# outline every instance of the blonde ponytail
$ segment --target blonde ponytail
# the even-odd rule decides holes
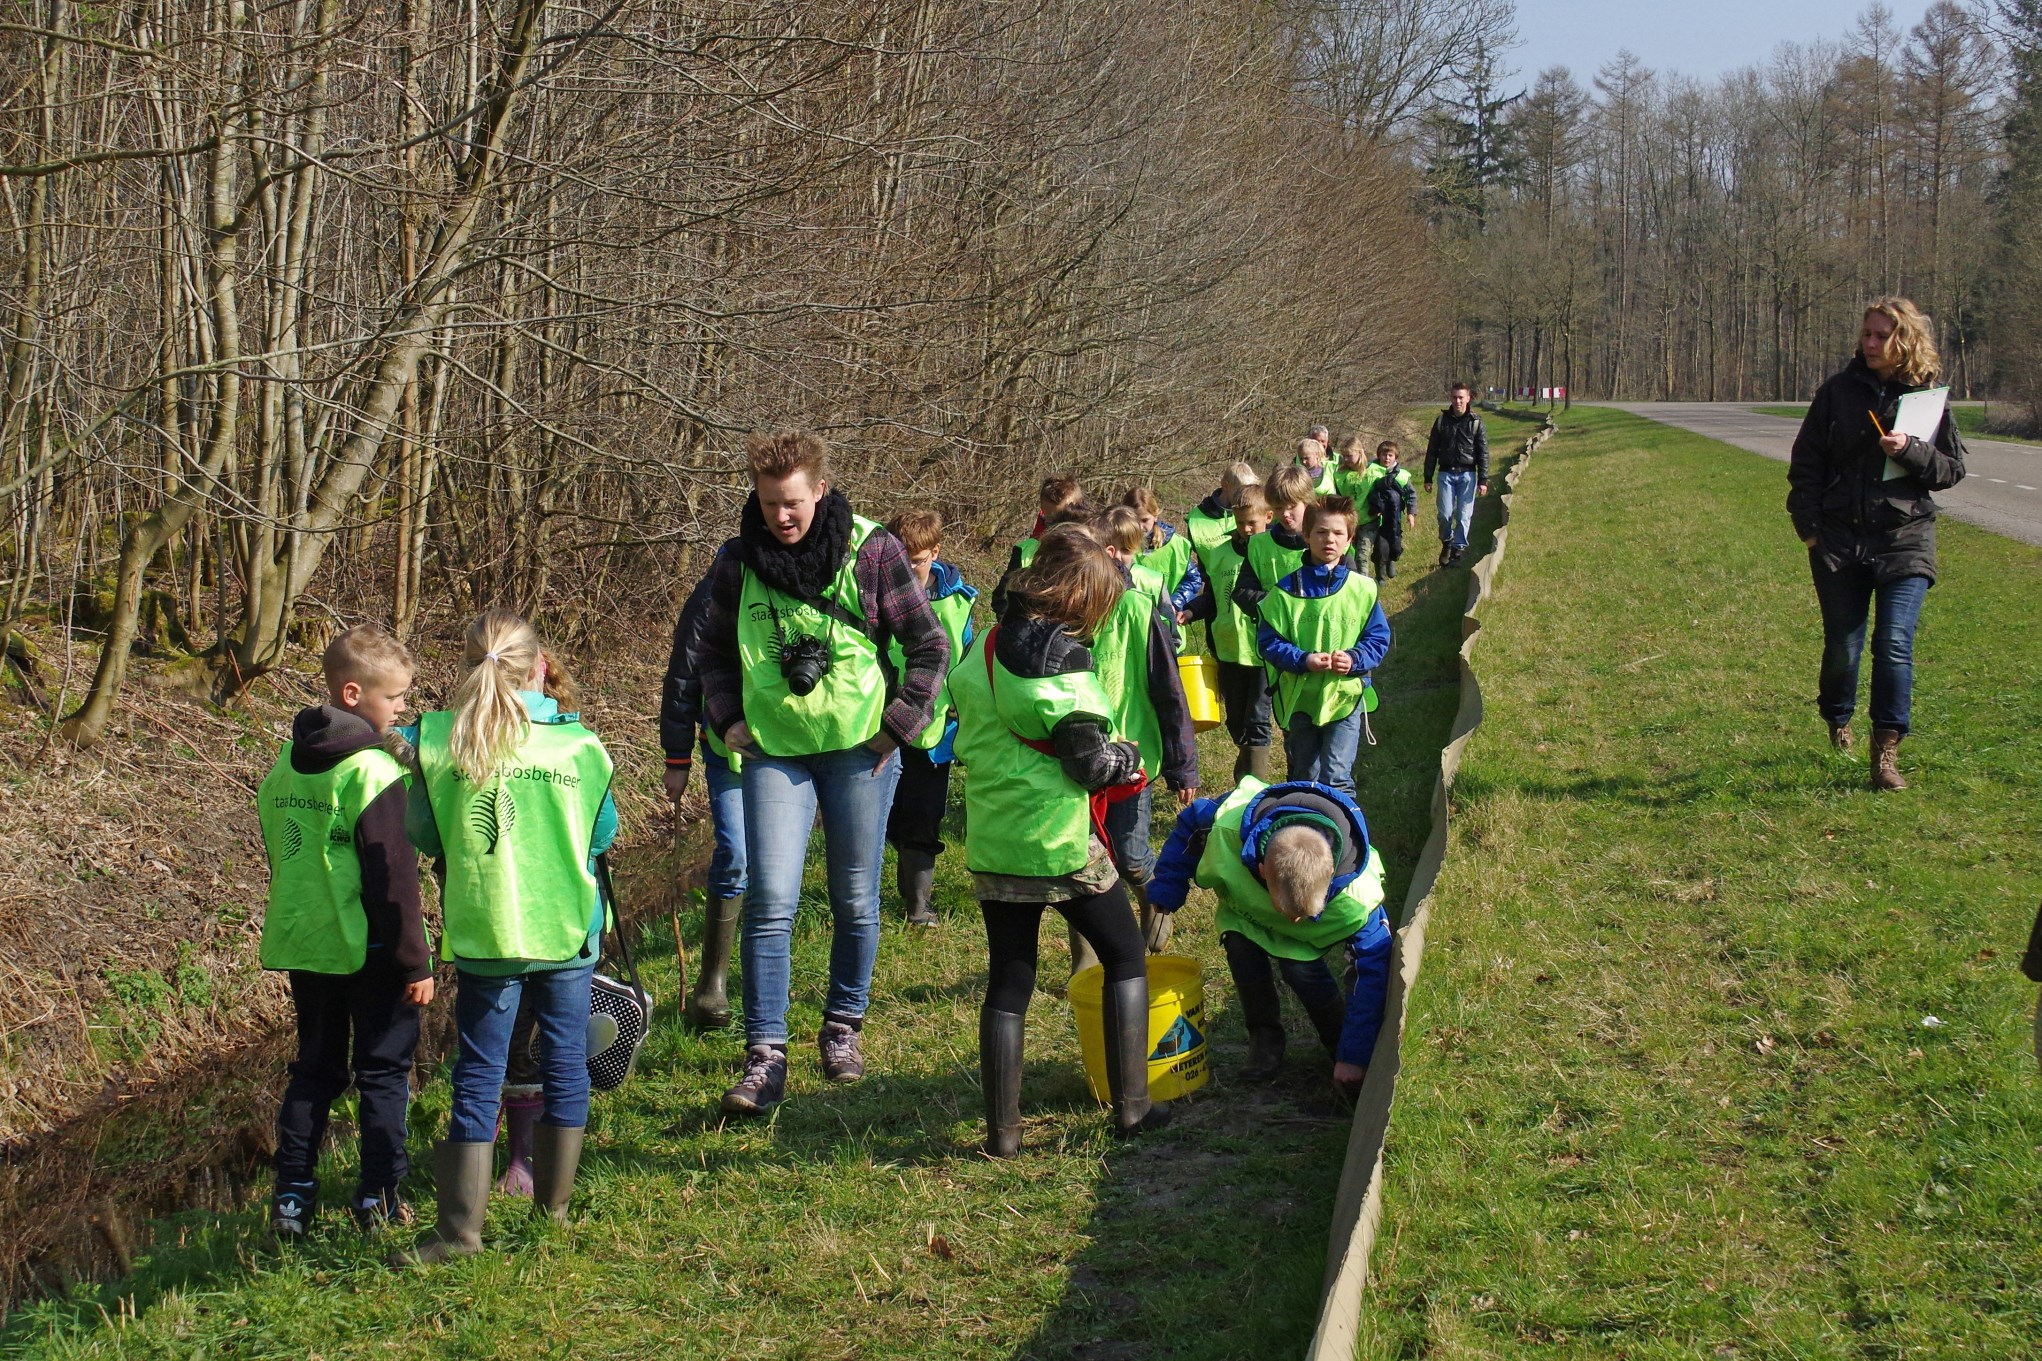
[[[463,661],[470,669],[454,690],[450,744],[456,766],[479,786],[491,782],[499,766],[511,756],[529,732],[530,721],[518,691],[528,682],[541,654],[540,640],[528,622],[510,610],[492,609],[475,618],[464,637]]]

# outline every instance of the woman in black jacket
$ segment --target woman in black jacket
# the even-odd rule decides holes
[[[1965,476],[1962,444],[1947,408],[1932,442],[1891,432],[1901,395],[1930,386],[1941,369],[1928,318],[1906,298],[1880,298],[1864,312],[1857,353],[1845,369],[1825,382],[1812,400],[1791,454],[1787,508],[1796,532],[1807,547],[1825,631],[1817,703],[1836,749],[1849,751],[1860,659],[1871,613],[1873,669],[1869,707],[1873,724],[1871,786],[1876,789],[1905,789],[1896,761],[1897,747],[1909,730],[1915,628],[1927,590],[1936,579],[1934,492],[1953,486]]]

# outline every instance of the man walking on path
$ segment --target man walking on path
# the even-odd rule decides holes
[[[1476,499],[1487,492],[1488,453],[1485,426],[1471,408],[1472,392],[1467,384],[1456,382],[1450,390],[1451,405],[1436,418],[1429,435],[1423,473],[1425,491],[1430,492],[1438,479],[1437,509],[1441,551],[1439,561],[1444,567],[1458,564],[1465,553]]]

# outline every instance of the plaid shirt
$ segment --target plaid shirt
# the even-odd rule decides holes
[[[867,631],[885,655],[889,638],[900,642],[906,665],[882,714],[882,727],[898,744],[907,745],[932,722],[934,701],[951,664],[948,641],[899,541],[883,530],[875,530],[860,546],[853,569]],[[744,572],[738,541],[732,540],[713,562],[709,579],[709,601],[696,673],[702,687],[702,712],[709,730],[721,737],[743,716],[743,686],[738,647],[738,619]]]

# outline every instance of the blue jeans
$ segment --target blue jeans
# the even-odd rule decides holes
[[[787,1044],[791,933],[801,890],[809,839],[819,810],[824,832],[828,891],[834,927],[824,1011],[827,1016],[856,1020],[866,1013],[879,938],[879,883],[887,818],[902,764],[896,753],[875,773],[873,751],[860,747],[803,757],[745,757],[743,777],[750,890],[743,913],[740,955],[743,969],[743,1007],[747,1044]]]
[[[1437,476],[1436,501],[1440,542],[1457,550],[1463,550],[1467,547],[1476,498],[1477,473],[1470,469],[1457,472],[1442,471]]]
[[[1327,785],[1350,795],[1355,793],[1352,772],[1358,749],[1363,717],[1362,706],[1358,703],[1348,716],[1323,727],[1312,723],[1302,715],[1294,715],[1287,730],[1285,747],[1289,779],[1311,781]]]
[[[1906,733],[1909,729],[1913,668],[1913,639],[1930,580],[1927,576],[1909,576],[1878,587],[1872,564],[1852,563],[1831,571],[1817,550],[1810,549],[1811,568],[1825,633],[1817,703],[1823,718],[1834,725],[1849,722],[1855,709],[1860,662],[1866,641],[1868,613],[1872,616],[1871,645],[1873,663],[1869,712],[1874,727]]]
[[[1109,805],[1104,822],[1109,849],[1120,875],[1135,887],[1145,886],[1153,876],[1156,855],[1150,840],[1154,787],[1151,783],[1134,797]]]
[[[707,891],[712,900],[725,900],[744,895],[747,883],[747,862],[742,775],[730,770],[727,760],[712,752],[705,738],[699,746],[706,783],[714,844],[707,879]]]
[[[454,1142],[492,1142],[496,1135],[498,1111],[521,996],[529,995],[538,1035],[545,1124],[573,1128],[586,1125],[591,1100],[586,1048],[594,961],[585,965],[498,977],[458,972],[455,1006],[459,1051],[453,1073],[448,1139]]]

